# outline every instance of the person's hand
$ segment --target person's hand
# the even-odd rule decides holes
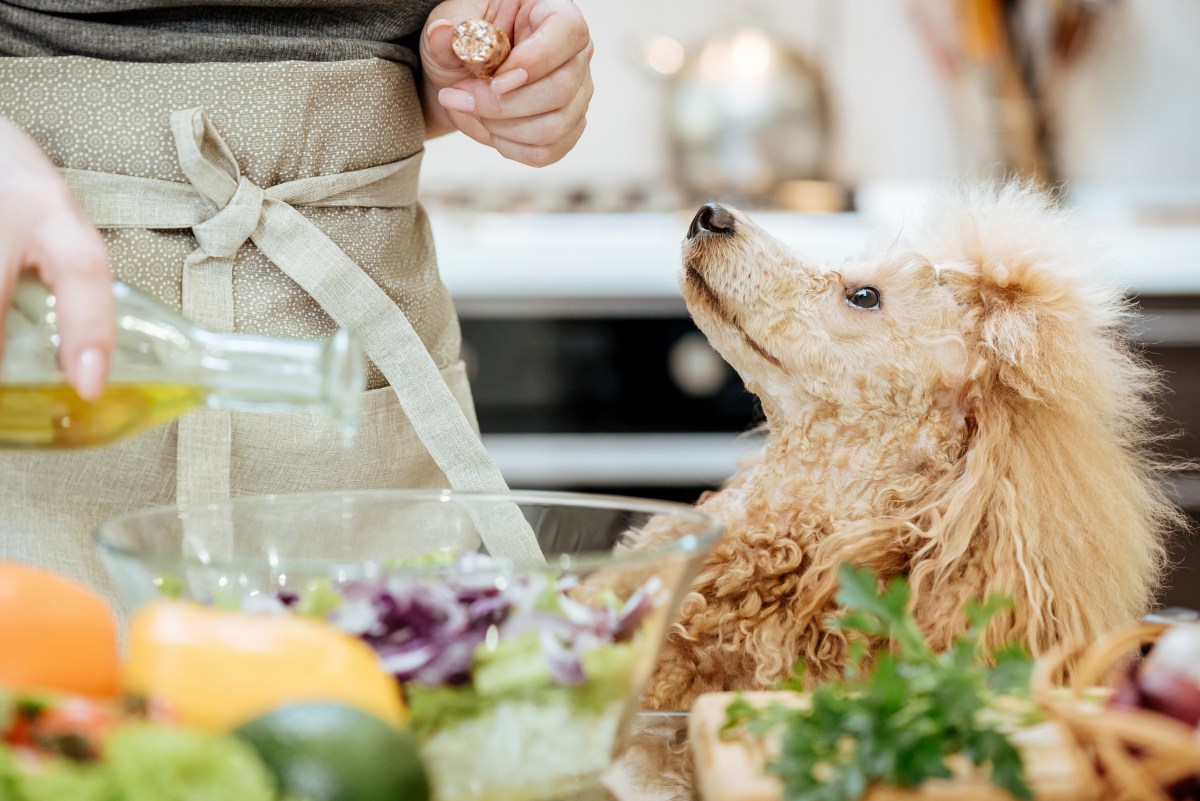
[[[0,116],[0,332],[4,315],[9,309],[19,274],[27,269],[35,272],[56,297],[57,324],[61,338],[59,362],[73,387],[83,398],[94,399],[101,393],[109,365],[115,334],[111,270],[103,241],[78,206],[68,187],[36,144],[18,128]],[[0,359],[3,355],[3,337],[0,337]]]
[[[433,136],[454,128],[511,159],[537,168],[559,161],[582,136],[593,89],[590,67],[593,47],[586,21],[571,0],[446,0],[431,12],[420,38],[420,53],[425,82],[423,94],[428,135]],[[484,18],[506,33],[512,44],[511,54],[490,80],[478,80],[455,56],[452,45],[454,27],[464,19]]]

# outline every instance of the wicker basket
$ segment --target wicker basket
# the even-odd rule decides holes
[[[1200,776],[1200,742],[1193,728],[1150,710],[1101,708],[1088,700],[1100,688],[1112,688],[1128,670],[1131,656],[1142,646],[1153,645],[1168,627],[1163,624],[1146,624],[1113,634],[1089,646],[1060,649],[1038,660],[1033,677],[1034,694],[1050,720],[1058,723],[1088,768],[1080,774],[1083,784],[1081,798],[1121,801],[1170,801],[1169,788],[1190,777]]]
[[[1167,789],[1192,776],[1200,776],[1200,742],[1192,728],[1160,714],[1145,710],[1108,708],[1105,703],[1113,688],[1125,675],[1141,646],[1153,644],[1167,627],[1162,624],[1146,624],[1116,633],[1089,646],[1057,649],[1038,660],[1033,673],[1033,696],[1045,714],[1044,722],[1015,733],[1012,740],[1024,757],[1027,779],[1038,801],[1172,801]],[[721,737],[725,708],[736,695],[723,693],[702,696],[693,708],[688,732],[695,761],[696,789],[702,801],[777,801],[782,796],[778,780],[763,771],[767,755],[761,745],[742,738],[730,740]],[[956,765],[955,780],[933,780],[912,791],[876,786],[863,801],[1003,801],[1012,798],[963,765]],[[797,703],[798,696],[788,693],[750,693],[741,695],[752,703]]]

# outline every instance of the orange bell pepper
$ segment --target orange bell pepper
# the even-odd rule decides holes
[[[112,696],[119,692],[116,623],[112,612],[100,597],[69,579],[47,571],[15,563],[0,562],[0,687],[18,691],[49,691],[92,696]]]

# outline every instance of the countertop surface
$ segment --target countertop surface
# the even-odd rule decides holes
[[[572,305],[617,304],[632,314],[679,307],[679,248],[692,214],[548,214],[432,213],[431,220],[443,278],[463,313],[473,313],[480,305],[494,309],[503,306],[516,314],[532,311],[546,312],[546,303],[559,303],[567,313]],[[1107,263],[1101,266],[1131,293],[1146,295],[1200,294],[1200,225],[1146,225],[1112,221],[1091,226]],[[837,263],[885,248],[895,238],[897,227],[872,222],[857,214],[808,215],[779,212],[754,213],[755,221],[801,255],[827,263]],[[535,302],[537,308],[521,308],[523,302]]]

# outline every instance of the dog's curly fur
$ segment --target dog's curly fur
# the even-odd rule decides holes
[[[829,269],[798,258],[740,212],[720,209],[727,231],[700,231],[683,243],[683,294],[699,327],[762,403],[768,437],[763,453],[698,506],[723,520],[725,532],[688,592],[644,699],[650,708],[686,709],[700,692],[771,687],[803,660],[813,682],[839,674],[848,650],[843,635],[825,624],[835,607],[838,567],[846,561],[909,580],[915,617],[935,646],[944,646],[965,626],[964,603],[996,591],[1012,597],[1014,607],[989,629],[989,645],[1016,638],[1037,655],[1062,640],[1088,641],[1147,612],[1164,562],[1163,534],[1181,520],[1164,493],[1151,430],[1156,373],[1133,349],[1127,334],[1129,307],[1118,287],[1104,279],[1066,211],[1042,193],[1014,184],[957,191],[925,225],[881,256]],[[627,544],[642,547],[674,536],[669,525],[651,523]],[[857,308],[846,299],[863,286],[879,290],[878,309]]]

